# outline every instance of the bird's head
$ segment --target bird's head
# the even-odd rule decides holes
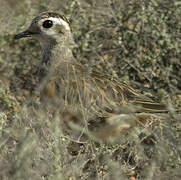
[[[67,18],[64,16],[57,13],[51,12],[45,12],[40,14],[33,19],[31,24],[28,29],[14,36],[16,37],[13,38],[18,39],[28,37],[36,38],[37,39],[44,44],[45,43],[53,41],[61,41],[62,38],[64,42],[70,35],[71,37],[71,31],[70,24]]]

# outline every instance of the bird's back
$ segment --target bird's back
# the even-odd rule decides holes
[[[100,73],[96,68],[89,68],[79,63],[69,63],[64,65],[62,65],[54,70],[53,73],[47,81],[46,85],[42,92],[42,95],[51,99],[55,99],[59,106],[63,106],[64,108],[79,109],[79,111],[85,110],[88,113],[92,114],[96,114],[99,116],[106,116],[111,113],[120,113],[124,105],[130,105],[130,112],[159,112],[166,111],[166,106],[162,104],[156,103],[144,96],[137,92],[132,88],[125,83],[118,80],[118,79],[111,76],[107,74]]]

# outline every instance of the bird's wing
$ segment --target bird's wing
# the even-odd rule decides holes
[[[123,86],[125,97],[129,100],[127,101],[133,104],[138,106],[138,107],[137,111],[146,112],[167,112],[168,110],[167,111],[167,106],[165,104],[161,103],[155,102],[149,98],[143,95],[136,91],[132,88],[126,84],[125,83],[121,83],[122,87]]]
[[[167,107],[165,104],[155,102],[149,98],[143,95],[135,90],[127,84],[118,80],[117,78],[113,78],[107,75],[104,75],[104,76],[97,72],[94,72],[94,78],[96,81],[96,83],[101,82],[103,83],[98,86],[102,89],[103,92],[107,91],[105,92],[106,96],[110,97],[110,99],[118,105],[127,104],[132,104],[134,107],[135,105],[135,111],[138,112],[168,112]],[[108,92],[109,90],[109,94]]]

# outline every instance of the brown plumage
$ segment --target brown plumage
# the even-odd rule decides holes
[[[69,26],[69,22],[65,16],[50,12],[45,12],[34,18],[29,28],[25,31],[15,36],[15,39],[32,36],[36,38],[41,42],[42,50],[42,58],[39,75],[40,79],[40,87],[39,87],[42,103],[46,106],[60,112],[64,120],[69,117],[70,121],[77,122],[81,119],[86,119],[87,122],[93,120],[107,119],[111,128],[118,126],[116,125],[112,125],[113,116],[124,121],[127,119],[128,125],[126,128],[132,127],[136,123],[129,122],[129,117],[120,115],[125,110],[123,105],[127,105],[128,108],[126,108],[127,114],[135,112],[166,112],[167,110],[164,104],[157,103],[142,95],[126,84],[111,76],[107,74],[103,74],[96,66],[89,67],[82,64],[72,56],[72,52],[71,49],[74,44],[70,27]],[[73,115],[71,117],[67,116],[67,112]],[[106,125],[104,131],[110,127]],[[116,134],[114,130],[113,130],[112,134]],[[111,122],[109,122],[110,118]]]
[[[66,69],[61,66],[56,75],[55,76],[55,80],[49,80],[43,90],[43,96],[46,96],[50,98],[54,97],[59,99],[63,99],[65,104],[70,105],[81,105],[89,109],[99,109],[99,111],[112,112],[116,110],[121,109],[122,105],[128,104],[132,104],[135,108],[135,112],[167,112],[165,104],[156,103],[144,96],[139,93],[125,83],[118,80],[118,79],[108,75],[100,73],[94,69],[88,69],[82,65],[77,63],[68,63]]]

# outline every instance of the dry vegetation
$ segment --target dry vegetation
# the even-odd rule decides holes
[[[80,179],[102,179],[106,180],[131,179],[149,180],[154,179],[158,180],[181,179],[181,116],[173,110],[181,105],[181,59],[180,55],[181,43],[181,4],[179,0],[153,0],[149,1],[143,0],[132,0],[128,1],[122,0],[60,0],[26,0],[0,0],[1,25],[0,44],[0,147],[0,179],[5,180],[43,179],[52,180],[65,179],[69,180]],[[157,101],[162,101],[169,104],[170,112],[163,115],[157,114],[152,117],[150,127],[135,128],[116,139],[114,143],[106,142],[96,142],[92,139],[82,142],[76,142],[63,134],[58,117],[53,120],[38,109],[39,105],[39,99],[36,93],[37,80],[36,71],[39,64],[40,50],[39,44],[33,40],[27,39],[16,42],[13,38],[14,34],[27,28],[33,16],[44,11],[54,11],[64,14],[70,19],[77,46],[74,50],[74,55],[84,63],[100,65],[104,71],[118,77],[122,80],[127,81],[132,87],[136,88],[142,93]]]

